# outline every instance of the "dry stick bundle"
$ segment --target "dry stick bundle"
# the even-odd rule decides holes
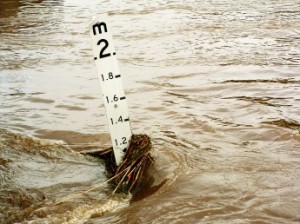
[[[57,205],[63,203],[80,196],[85,193],[89,192],[98,188],[102,186],[106,183],[111,183],[114,187],[113,195],[117,191],[128,193],[130,192],[134,195],[136,193],[148,184],[152,182],[153,178],[147,174],[148,169],[154,162],[154,160],[150,153],[152,146],[150,138],[146,135],[132,135],[130,144],[128,149],[124,157],[122,162],[118,168],[116,165],[115,160],[112,148],[106,149],[100,152],[84,152],[84,154],[88,154],[95,157],[99,157],[104,160],[106,164],[106,168],[110,175],[108,180],[102,183],[95,185],[90,188],[86,190],[69,196],[65,198],[54,204]],[[43,207],[39,209],[43,209]]]
[[[150,153],[152,146],[151,141],[149,136],[145,135],[140,135],[132,134],[131,141],[129,147],[124,156],[123,160],[117,168],[115,161],[112,149],[109,149],[99,154],[92,153],[92,155],[104,159],[106,164],[106,168],[110,173],[111,176],[115,176],[117,178],[112,179],[111,183],[115,188],[113,192],[114,193],[117,191],[128,193],[130,192],[134,194],[142,188],[143,182],[147,177],[147,172],[149,168],[154,162],[154,160]]]

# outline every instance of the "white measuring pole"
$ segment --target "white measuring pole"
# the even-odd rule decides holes
[[[102,14],[93,18],[89,26],[89,30],[91,38],[93,51],[93,58],[96,64],[98,77],[99,79],[107,117],[116,164],[119,165],[122,160],[124,154],[128,148],[130,140],[132,134],[130,126],[127,103],[122,83],[122,74],[120,73],[118,65],[110,27],[107,14]]]

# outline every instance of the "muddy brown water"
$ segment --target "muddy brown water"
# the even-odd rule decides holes
[[[0,189],[0,223],[277,223],[300,223],[300,8],[299,1],[254,0],[242,1],[225,0],[183,1],[178,0],[168,1],[88,1],[70,0],[60,1],[0,0],[0,9]],[[156,162],[153,171],[156,188],[146,197],[131,204],[131,197],[119,194],[111,196],[112,191],[105,183],[106,179],[104,165],[99,160],[78,154],[79,150],[104,148],[110,145],[104,109],[93,60],[88,30],[88,24],[92,16],[104,12],[109,13],[129,108],[132,128],[135,133],[145,133],[152,137]],[[53,207],[52,205],[68,196],[102,184],[104,185],[71,200]]]

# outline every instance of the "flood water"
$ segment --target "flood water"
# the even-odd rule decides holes
[[[300,5],[298,0],[251,0],[245,1],[223,0],[118,1],[40,0],[0,0],[0,218],[0,223],[269,223],[300,223]],[[88,24],[92,17],[101,13],[108,13],[126,93],[133,133],[145,133],[152,137],[155,161],[152,172],[155,179],[154,186],[164,183],[148,196],[132,204],[130,196],[118,194],[111,195],[112,191],[106,184],[105,168],[100,160],[79,154],[78,151],[110,146],[108,128],[89,37]],[[95,189],[58,205],[54,204],[69,196],[93,187]]]

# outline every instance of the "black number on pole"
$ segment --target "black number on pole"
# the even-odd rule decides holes
[[[122,141],[121,141],[120,145],[124,144],[127,144],[127,138],[126,137],[122,137]],[[115,141],[116,146],[118,146],[119,144],[118,140],[116,138]]]
[[[114,78],[113,73],[109,72],[108,75],[108,76],[103,76],[105,75],[101,74],[102,81],[104,82],[105,80],[113,79]],[[104,78],[106,77],[106,79]]]
[[[113,101],[118,101],[119,98],[115,95],[117,94],[115,94],[113,99],[115,100]]]
[[[97,44],[98,45],[100,45],[102,41],[104,43],[104,47],[100,50],[99,58],[101,59],[102,58],[108,57],[112,54],[108,53],[104,54],[104,52],[108,46],[109,44],[107,40],[105,39],[100,39]]]
[[[123,122],[123,119],[121,115],[118,120],[118,122]]]
[[[110,99],[107,95],[106,98],[107,103],[114,102],[118,101],[119,99],[116,94],[115,94],[113,98],[112,98],[110,102]]]

